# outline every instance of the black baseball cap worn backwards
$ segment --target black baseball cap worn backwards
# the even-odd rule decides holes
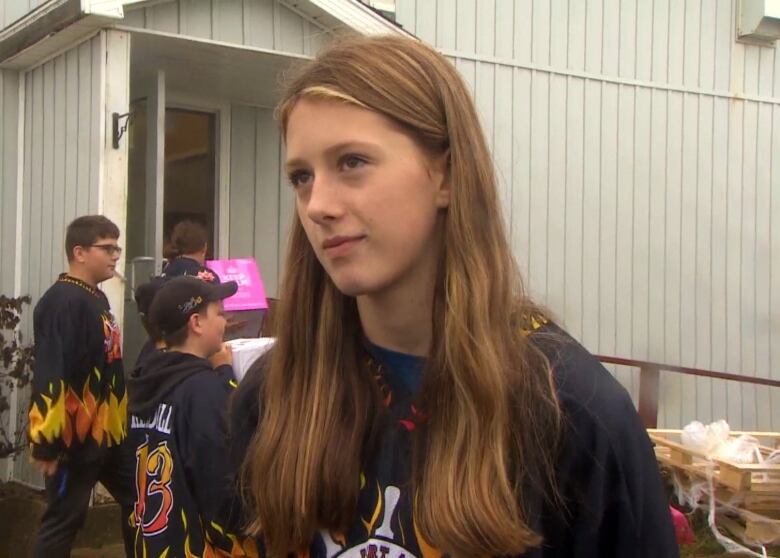
[[[169,280],[157,290],[149,310],[149,321],[164,336],[174,333],[183,327],[188,321],[190,316],[199,311],[211,302],[217,302],[233,296],[237,291],[238,287],[236,282],[232,281],[219,284],[210,283],[192,276],[181,276]]]

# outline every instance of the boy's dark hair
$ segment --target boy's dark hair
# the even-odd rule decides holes
[[[70,223],[66,230],[65,246],[67,258],[70,263],[73,259],[73,251],[76,246],[88,247],[94,244],[99,238],[108,238],[117,239],[121,236],[117,225],[103,215],[85,215],[77,218]]]

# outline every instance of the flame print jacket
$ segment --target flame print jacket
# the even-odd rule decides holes
[[[34,312],[34,369],[28,433],[33,457],[50,461],[65,456],[72,461],[85,462],[98,458],[104,448],[118,445],[126,436],[127,413],[120,330],[111,313],[108,301],[103,292],[78,279],[62,274],[54,285],[48,289],[36,306]]]
[[[225,421],[229,397],[236,386],[231,366],[222,366],[214,371],[208,361],[190,354],[173,351],[156,351],[128,377],[129,445],[135,454],[136,498],[132,522],[136,530],[135,556],[153,558],[257,557],[255,542],[241,536],[231,520],[236,492],[231,464],[228,458],[227,426]]]

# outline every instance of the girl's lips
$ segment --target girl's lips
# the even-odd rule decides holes
[[[325,253],[331,257],[342,257],[346,255],[361,241],[366,237],[360,236],[355,236],[349,237],[341,236],[337,236],[325,240],[322,245]]]

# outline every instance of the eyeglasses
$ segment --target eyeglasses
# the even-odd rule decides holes
[[[99,248],[103,250],[110,256],[115,254],[120,255],[122,254],[122,249],[120,246],[111,244],[93,244],[88,247],[94,247]]]

